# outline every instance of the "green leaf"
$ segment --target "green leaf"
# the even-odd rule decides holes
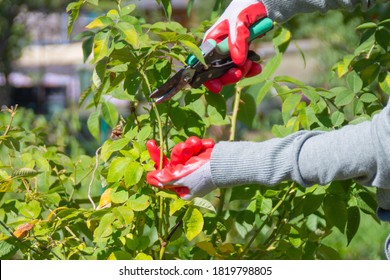
[[[19,209],[20,213],[21,214],[26,217],[32,219],[37,219],[39,216],[42,210],[42,209],[39,202],[35,200],[33,200],[26,204],[25,204]]]
[[[130,164],[131,160],[132,159],[121,157],[117,158],[116,158],[112,161],[108,170],[107,181],[110,182],[118,182],[121,180],[125,173],[127,166]]]
[[[376,213],[377,204],[376,200],[373,195],[366,191],[364,192],[359,192],[357,197],[357,204],[360,209],[364,212],[368,214],[375,215]]]
[[[345,201],[337,195],[330,194],[325,196],[323,204],[323,207],[326,219],[329,222],[331,226],[336,226],[340,231],[340,232],[344,233],[348,215],[347,212],[347,205]]]
[[[287,76],[278,76],[274,78],[274,81],[280,83],[289,83],[298,86],[304,87],[305,85],[304,83],[294,78]]]
[[[163,11],[164,9],[165,14],[169,21],[171,19],[172,11],[172,6],[170,2],[170,0],[159,0],[159,2],[161,2],[163,6]]]
[[[137,162],[133,161],[134,162],[130,162],[126,168],[124,176],[125,183],[127,187],[133,186],[137,184],[141,179],[143,174],[143,168],[141,164]]]
[[[119,117],[119,115],[116,106],[110,102],[103,102],[101,107],[102,111],[102,116],[103,118],[111,128],[113,128],[117,125]]]
[[[129,194],[127,190],[121,187],[120,187],[115,190],[116,191],[111,191],[110,195],[111,199],[112,202],[117,204],[121,204],[127,201],[129,196]]]
[[[256,115],[257,110],[256,103],[252,95],[248,94],[249,93],[245,93],[241,95],[241,101],[240,99],[239,109],[237,117],[238,120],[244,124],[249,127],[252,127],[252,124]]]
[[[127,202],[127,206],[134,211],[143,211],[147,209],[150,205],[150,201],[148,195],[136,194],[129,198]]]
[[[316,251],[316,253],[320,259],[329,260],[341,260],[340,254],[334,249],[323,244],[320,244]]]
[[[90,37],[85,40],[84,40],[82,44],[83,56],[83,60],[85,63],[91,54],[93,49],[94,40],[94,37]]]
[[[17,247],[9,241],[7,240],[0,240],[0,259],[3,260],[11,259],[12,256],[18,251],[18,247]]]
[[[121,206],[117,207],[114,207],[112,211],[118,220],[122,223],[123,227],[128,227],[132,222],[134,218],[134,212],[129,207],[125,206]]]
[[[107,161],[110,157],[112,153],[120,150],[127,146],[130,141],[130,139],[126,138],[121,138],[117,140],[112,140],[110,139],[105,142],[102,147],[101,154],[101,156],[102,160]]]
[[[76,21],[79,15],[80,9],[83,3],[83,0],[81,0],[77,2],[73,2],[69,3],[66,9],[66,13],[67,12],[69,16],[68,15],[67,30],[68,36],[69,38],[71,34],[73,29],[74,24]]]
[[[95,67],[92,74],[92,80],[93,84],[96,88],[100,88],[102,86],[106,70],[106,64],[105,60],[102,60],[98,62]],[[99,102],[95,102],[96,107],[98,103]]]
[[[208,103],[208,105],[214,107],[220,114],[222,118],[225,118],[226,116],[226,102],[222,95],[218,94],[210,93],[208,92],[205,94],[206,100]]]
[[[303,201],[303,214],[306,216],[308,216],[314,213],[321,205],[324,199],[324,195],[308,195]]]
[[[282,58],[282,53],[277,53],[279,54],[274,55],[265,65],[261,74],[253,77],[244,79],[240,81],[237,85],[240,87],[245,87],[257,84],[269,79],[270,79],[275,72],[278,68],[281,62]]]
[[[273,203],[272,204],[272,199],[266,198],[259,195],[256,200],[256,205],[260,211],[260,212],[264,214],[268,214],[272,211],[272,207]]]
[[[112,233],[112,224],[116,218],[114,214],[112,213],[106,213],[102,218],[97,228],[95,229],[94,234],[94,241],[96,242],[100,242],[104,241],[104,239],[109,237]]]
[[[241,200],[241,201],[245,200],[249,200],[253,198],[258,190],[259,190],[259,186],[257,185],[245,185],[243,186],[239,186],[232,188],[232,192],[231,194],[230,201]]]
[[[171,201],[169,209],[169,214],[170,216],[174,215],[177,211],[181,210],[186,204],[186,202],[184,200],[180,199],[171,200]]]
[[[343,113],[339,111],[334,111],[336,112],[332,113],[331,118],[332,125],[335,127],[337,127],[343,124],[343,123],[345,119],[344,113]]]
[[[123,251],[114,251],[116,252],[112,252],[107,259],[110,260],[128,260],[132,259],[132,255],[130,253]]]
[[[375,41],[375,30],[373,29],[367,29],[369,30],[365,31],[361,38],[361,41],[359,46],[354,50],[355,55],[359,55],[362,54],[367,53],[372,49],[376,42]]]
[[[346,89],[343,91],[339,92],[335,99],[335,104],[339,107],[347,105],[352,102],[355,96],[355,94],[351,91],[347,89]]]
[[[97,18],[96,18],[90,23],[85,27],[88,29],[94,29],[98,28],[102,29],[108,26],[113,25],[114,22],[113,21],[110,17],[106,16],[101,16]]]
[[[150,136],[153,131],[152,127],[150,126],[144,126],[139,132],[136,137],[139,142],[143,142],[150,138]]]
[[[199,61],[201,63],[204,65],[206,65],[206,63],[202,52],[199,47],[190,41],[186,40],[180,40],[181,45],[182,44],[189,49],[192,54],[195,55],[195,56]]]
[[[203,119],[195,112],[187,108],[186,113],[186,120],[184,125],[183,128],[187,136],[197,136],[201,138],[202,138],[205,132],[205,125]]]
[[[377,31],[376,30],[375,37],[376,41],[380,46],[386,50],[387,50],[390,44],[390,36],[389,31],[388,31],[384,28]]]
[[[360,101],[364,102],[365,103],[372,103],[378,100],[377,96],[375,94],[369,93],[365,93],[360,97]]]
[[[291,32],[288,30],[284,28],[278,28],[274,34],[273,43],[274,45],[280,53],[284,53],[289,45],[291,40]]]
[[[118,11],[114,9],[112,9],[107,12],[107,16],[113,20],[113,21],[117,21],[119,18],[120,17]]]
[[[354,71],[351,71],[347,76],[347,81],[349,88],[353,93],[357,93],[361,90],[363,86],[363,82],[359,75]]]
[[[347,240],[347,245],[349,245],[353,238],[356,234],[358,230],[360,223],[360,212],[358,207],[357,206],[353,206],[348,208],[348,216],[346,232]]]
[[[195,206],[206,209],[212,212],[216,213],[216,210],[214,206],[207,200],[203,198],[202,198],[197,197],[192,200],[192,204]]]
[[[345,56],[342,61],[337,63],[333,68],[333,69],[337,74],[339,78],[344,76],[345,74],[349,73],[350,69],[350,65],[352,60],[354,57],[353,55],[348,55],[350,56]]]
[[[300,94],[296,94],[292,93],[294,94],[290,94],[284,101],[282,105],[282,115],[284,123],[287,123],[291,116],[294,112],[296,108],[300,102],[302,97]]]
[[[207,253],[208,255],[213,256],[217,255],[217,251],[214,247],[212,242],[205,241],[201,241],[201,242],[196,243],[197,248],[198,247]]]
[[[87,123],[88,129],[93,137],[99,142],[100,140],[100,114],[98,111],[94,111],[89,117]]]
[[[111,32],[109,31],[100,31],[95,35],[94,40],[94,46],[93,50],[94,54],[94,61],[95,63],[99,61],[108,55],[110,36]]]
[[[368,23],[364,23],[356,27],[357,30],[370,29],[376,28],[378,26],[373,22],[366,22]]]
[[[188,18],[190,18],[193,5],[194,1],[195,0],[189,0],[187,6],[186,13]]]
[[[124,7],[121,8],[120,13],[121,16],[127,15],[131,13],[136,9],[136,5],[135,4],[131,4],[129,5],[128,5]]]
[[[134,260],[153,260],[152,256],[148,255],[144,253],[138,253],[136,257],[135,256]]]
[[[134,47],[134,48],[138,48],[139,46],[139,41],[138,34],[134,26],[129,23],[125,22],[120,22],[117,24],[117,28],[120,30],[123,37],[126,42]]]
[[[362,115],[356,118],[349,122],[349,124],[353,124],[353,125],[361,123],[366,121],[370,121],[371,119],[372,118],[368,115],[364,114],[365,115]]]
[[[282,138],[287,136],[294,132],[292,127],[286,127],[282,125],[274,125],[272,128],[272,133],[275,137]]]
[[[380,66],[377,64],[372,64],[362,70],[360,74],[365,85],[369,85],[373,83],[377,77],[380,71]]]
[[[262,85],[260,89],[256,95],[256,104],[258,104],[258,105],[262,102],[266,95],[272,87],[273,83],[271,80],[267,80]]]
[[[380,81],[379,86],[380,84],[380,87],[383,91],[385,93],[389,95],[390,95],[390,74],[388,73],[384,79],[382,80],[384,81]]]
[[[204,223],[203,216],[199,210],[193,207],[189,207],[186,212],[183,218],[183,226],[186,237],[189,241],[193,240],[194,238],[200,234],[203,228]]]

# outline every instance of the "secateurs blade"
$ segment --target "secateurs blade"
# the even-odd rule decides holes
[[[226,39],[218,44],[213,40],[209,39],[200,46],[206,64],[202,64],[194,55],[190,55],[186,60],[187,66],[180,70],[165,83],[153,92],[150,96],[157,103],[161,103],[170,99],[188,85],[189,85],[193,88],[198,88],[206,81],[220,77],[230,69],[238,66],[231,60],[228,44],[228,40]],[[250,41],[251,41],[272,29],[273,23],[271,19],[267,18],[262,19],[250,27]],[[254,51],[248,51],[248,59],[255,61],[261,60],[260,58]]]

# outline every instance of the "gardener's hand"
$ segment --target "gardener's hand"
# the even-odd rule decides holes
[[[218,43],[228,37],[229,48],[233,62],[239,67],[237,68],[232,68],[225,74],[222,77],[208,81],[204,85],[212,92],[217,93],[221,91],[224,85],[232,84],[238,82],[241,78],[254,76],[260,73],[262,69],[260,64],[247,59],[247,55],[249,47],[249,38],[250,36],[249,27],[261,19],[267,16],[267,12],[263,3],[258,0],[233,0],[225,11],[218,20],[206,33],[204,40],[211,39],[215,40]]]
[[[162,165],[160,169],[160,158],[161,152],[154,139],[147,142],[147,148],[152,159],[155,163],[156,170],[152,171],[147,174],[147,182],[151,185],[163,189],[168,189],[174,191],[183,199],[188,200],[198,196],[202,196],[216,188],[211,180],[210,165],[210,158],[214,145],[213,139],[200,139],[196,137],[190,137],[184,142],[177,144],[173,149],[171,154],[170,161],[164,155],[162,161]]]

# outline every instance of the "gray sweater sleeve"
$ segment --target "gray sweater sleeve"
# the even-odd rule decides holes
[[[355,7],[360,4],[362,10],[365,10],[373,5],[375,1],[373,0],[261,0],[267,9],[268,15],[271,19],[277,22],[283,22],[287,20],[293,16],[300,13],[308,13],[318,11],[324,13],[330,10],[340,9],[351,10]]]
[[[277,138],[262,142],[221,142],[216,145],[212,154],[210,165],[212,180],[217,187],[228,187],[245,184],[256,183],[271,186],[286,180],[292,180],[304,186],[319,184],[324,185],[335,180],[353,179],[367,186],[374,186],[390,190],[390,104],[382,112],[374,116],[372,120],[356,125],[348,125],[341,129],[329,132],[307,131],[301,131],[284,138]]]

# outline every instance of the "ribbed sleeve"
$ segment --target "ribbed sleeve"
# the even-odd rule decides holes
[[[374,116],[372,121],[354,125],[350,125],[338,130],[326,132],[301,131],[284,138],[277,138],[267,141],[257,143],[249,142],[221,142],[215,146],[211,159],[211,168],[212,180],[217,187],[227,187],[244,184],[256,183],[271,186],[286,180],[292,180],[304,186],[316,184],[324,185],[335,180],[353,179],[365,185],[390,189],[390,104],[381,113]]]
[[[257,183],[269,186],[275,185],[285,180],[294,180],[305,186],[306,184],[300,175],[297,165],[293,163],[298,161],[299,151],[305,140],[316,135],[320,134],[320,132],[299,132],[284,138],[277,138],[259,143],[249,142],[221,142],[216,145],[212,154],[211,161],[211,166],[212,180],[217,187],[230,187],[244,184]]]
[[[375,0],[261,0],[266,8],[269,17],[273,20],[277,22],[282,22],[286,21],[297,14],[304,13],[308,13],[318,11],[324,13],[330,10],[340,9],[351,10],[360,5],[362,10],[365,10],[374,4]]]

